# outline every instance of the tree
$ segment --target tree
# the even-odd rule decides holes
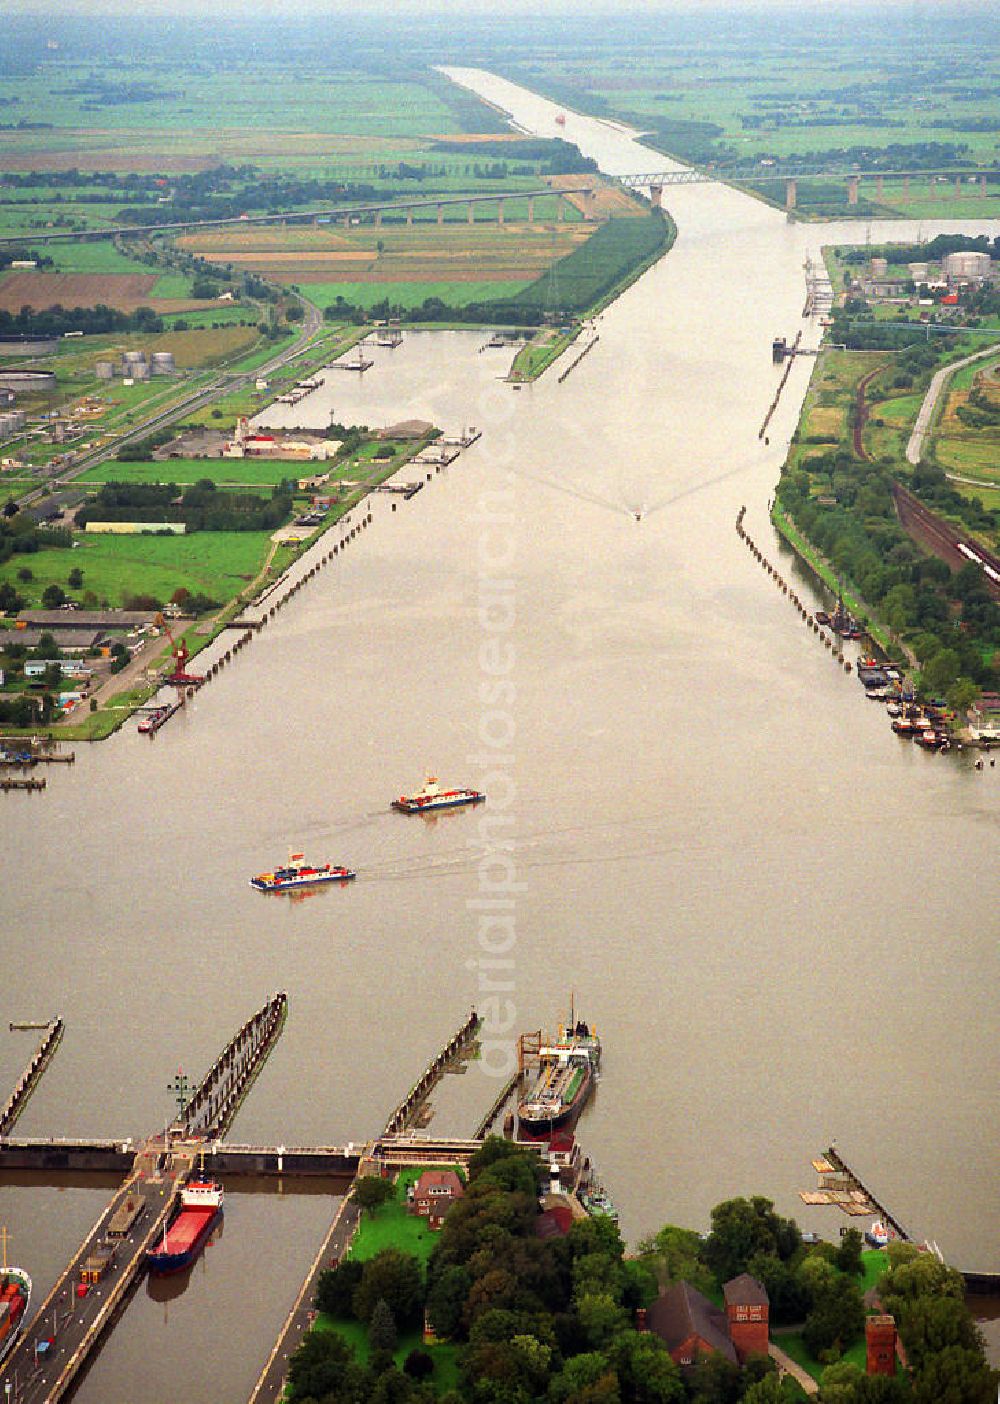
[[[609,1354],[619,1380],[623,1400],[630,1404],[678,1404],[686,1398],[680,1371],[673,1361],[660,1339],[653,1333],[628,1330],[617,1337]]]
[[[362,1278],[353,1295],[353,1310],[358,1319],[366,1323],[370,1321],[378,1301],[383,1298],[391,1310],[398,1325],[406,1325],[418,1319],[423,1302],[423,1282],[419,1264],[416,1257],[391,1248],[383,1250],[363,1265]]]
[[[591,1292],[581,1296],[577,1303],[577,1314],[591,1346],[596,1349],[603,1349],[626,1328],[628,1317],[609,1292]]]
[[[576,1355],[567,1361],[560,1372],[552,1379],[549,1389],[549,1398],[553,1404],[565,1404],[569,1401],[579,1399],[582,1393],[612,1373],[609,1361],[606,1356],[598,1352],[590,1352]]]
[[[20,583],[29,583],[34,577],[33,572],[30,567],[20,567],[17,572],[17,578]]]
[[[428,1313],[435,1331],[440,1337],[451,1338],[458,1334],[462,1323],[463,1310],[473,1280],[464,1266],[452,1265],[445,1268],[437,1277],[430,1289],[427,1302]]]
[[[395,1350],[398,1340],[396,1325],[391,1309],[385,1299],[381,1298],[375,1304],[368,1327],[368,1342],[372,1352],[386,1352],[390,1354]]]
[[[938,1354],[928,1358],[922,1370],[914,1376],[912,1383],[912,1397],[915,1404],[994,1404],[997,1396],[997,1380],[980,1353],[960,1346],[950,1346]]]
[[[354,1259],[347,1259],[334,1268],[325,1270],[320,1274],[317,1284],[316,1305],[319,1310],[334,1316],[348,1318],[353,1315],[352,1297],[361,1281],[363,1265]]]
[[[758,1253],[768,1253],[784,1260],[791,1258],[801,1244],[801,1235],[794,1220],[785,1219],[774,1211],[773,1202],[761,1196],[738,1198],[723,1202],[713,1208],[711,1216],[712,1229],[703,1247],[702,1256],[721,1283],[745,1271],[748,1260]]]
[[[288,1374],[293,1399],[319,1399],[333,1393],[342,1382],[345,1371],[352,1362],[350,1349],[336,1332],[310,1332],[306,1334],[300,1346],[290,1360]]]
[[[418,1348],[414,1348],[407,1355],[403,1365],[403,1371],[411,1378],[418,1381],[426,1379],[433,1374],[434,1366],[433,1359],[429,1353]]]
[[[912,1368],[918,1373],[931,1357],[954,1345],[977,1352],[982,1352],[982,1338],[964,1302],[949,1296],[941,1297],[921,1296],[909,1303],[903,1310],[899,1325],[900,1332]]]
[[[83,584],[84,577],[82,569],[78,567],[74,567],[69,573],[67,582],[71,589],[79,589]]]
[[[393,1182],[374,1175],[367,1175],[356,1180],[351,1193],[351,1201],[363,1211],[373,1212],[394,1198],[396,1192]]]
[[[700,1259],[702,1238],[694,1231],[667,1224],[655,1236],[639,1244],[638,1258],[653,1267],[662,1286],[685,1280],[704,1294],[711,1291],[714,1285],[712,1275]]]
[[[52,583],[44,589],[42,596],[42,604],[47,609],[53,609],[58,608],[65,602],[66,598],[65,592],[62,587],[55,583]]]
[[[23,599],[9,582],[4,581],[0,586],[0,612],[9,613],[15,613],[23,607]]]
[[[851,1276],[863,1276],[862,1254],[863,1240],[861,1233],[858,1229],[851,1227],[843,1233],[836,1257],[836,1265],[841,1272]]]
[[[864,1331],[865,1311],[861,1292],[856,1282],[836,1273],[820,1285],[814,1296],[814,1301],[803,1330],[803,1341],[814,1356],[821,1358],[821,1352],[835,1350],[840,1354]]]

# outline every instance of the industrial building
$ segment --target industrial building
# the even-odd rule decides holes
[[[942,261],[942,270],[950,285],[962,283],[979,285],[991,279],[993,268],[993,261],[988,253],[976,251],[960,251],[945,255]]]

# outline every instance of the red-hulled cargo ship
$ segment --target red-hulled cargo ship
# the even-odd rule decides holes
[[[215,1181],[191,1180],[181,1191],[179,1208],[168,1224],[156,1247],[147,1252],[147,1263],[150,1273],[160,1275],[181,1271],[192,1263],[223,1214],[223,1188]]]

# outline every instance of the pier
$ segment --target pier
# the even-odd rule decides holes
[[[19,1117],[52,1058],[62,1036],[64,1028],[62,1019],[57,1017],[43,1027],[46,1031],[33,1057],[29,1062],[6,1104],[0,1112],[0,1137],[7,1136]],[[19,1025],[11,1024],[12,1031],[17,1027],[30,1029],[38,1026],[29,1024]]]
[[[220,1139],[230,1127],[239,1107],[280,1034],[287,1012],[287,993],[280,991],[274,995],[238,1030],[182,1109],[179,1120],[180,1127],[186,1135],[209,1139]]]
[[[0,778],[0,791],[20,790],[30,791],[46,789],[46,781],[44,777],[39,778],[29,777],[13,777],[5,776]]]
[[[477,1013],[474,1009],[466,1020],[427,1067],[421,1076],[390,1115],[385,1126],[383,1137],[393,1137],[406,1130],[419,1115],[421,1109],[425,1107],[429,1094],[451,1064],[471,1054],[480,1025]]]

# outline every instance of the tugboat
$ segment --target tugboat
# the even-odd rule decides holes
[[[199,1179],[189,1182],[181,1191],[179,1208],[166,1227],[162,1239],[157,1247],[147,1251],[146,1260],[150,1272],[158,1276],[184,1270],[194,1260],[223,1214],[223,1189],[217,1182]]]
[[[401,796],[391,802],[391,808],[404,813],[423,813],[445,808],[449,808],[485,802],[485,794],[477,790],[464,788],[458,789],[442,790],[439,785],[435,776],[428,775],[423,789],[411,796]]]
[[[333,882],[344,883],[357,877],[355,872],[343,866],[333,866],[328,863],[318,867],[305,862],[303,853],[290,853],[288,863],[271,872],[261,873],[249,880],[251,887],[264,892],[286,891],[317,884]]]
[[[29,1311],[32,1289],[32,1279],[21,1267],[7,1267],[6,1257],[7,1233],[5,1227],[2,1231],[3,1249],[3,1269],[0,1275],[0,1362],[4,1359],[20,1337]]]
[[[612,1200],[605,1190],[594,1181],[588,1188],[580,1190],[578,1194],[579,1201],[590,1217],[605,1217],[617,1224],[618,1220],[618,1212]]]
[[[534,1085],[518,1105],[518,1117],[522,1132],[532,1135],[549,1135],[552,1130],[576,1117],[590,1096],[600,1066],[601,1044],[596,1033],[583,1020],[575,1021],[571,1013],[570,1023],[553,1042],[539,1045],[538,1054],[540,1063],[538,1075]]]
[[[887,1247],[890,1236],[888,1228],[882,1220],[876,1219],[865,1233],[865,1238],[872,1247],[880,1249]]]

